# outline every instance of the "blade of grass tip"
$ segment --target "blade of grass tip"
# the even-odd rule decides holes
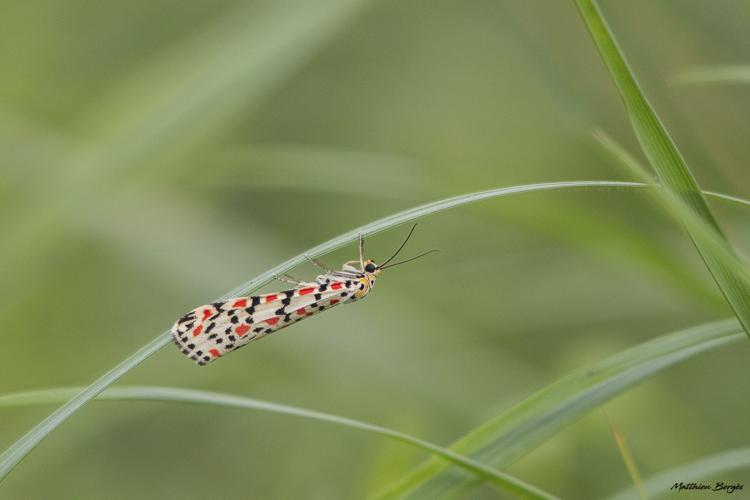
[[[640,474],[633,456],[625,439],[604,407],[602,410],[608,422],[619,452],[638,494],[640,500],[647,500],[646,494],[643,488]]]
[[[675,485],[686,481],[693,482],[714,477],[720,477],[728,472],[750,468],[750,447],[745,447],[705,457],[688,464],[673,468],[646,479],[643,484],[645,493],[653,498],[669,495],[675,491],[670,489]],[[631,487],[607,498],[607,500],[632,500],[636,498],[636,493]]]
[[[687,207],[683,200],[654,182],[642,165],[613,139],[601,130],[593,132],[595,137],[605,149],[621,162],[633,173],[645,182],[650,183],[655,188],[649,191],[653,196],[677,222],[685,225],[695,246],[701,250],[699,253],[716,282],[726,284],[726,288],[720,286],[720,290],[740,321],[750,313],[750,296],[743,294],[744,289],[750,290],[750,277],[747,273],[747,267],[738,257],[717,229]]]
[[[126,386],[110,388],[96,396],[96,400],[109,401],[149,401],[186,403],[256,410],[327,422],[372,433],[407,444],[441,457],[452,464],[480,477],[502,490],[523,498],[552,500],[556,497],[503,472],[498,471],[439,446],[396,430],[365,422],[327,413],[234,395],[180,388],[151,386]],[[0,407],[12,407],[63,402],[80,392],[81,388],[53,388],[0,395]]]
[[[689,85],[712,84],[746,84],[750,83],[750,65],[717,65],[713,66],[698,66],[687,68],[678,72],[669,79],[669,83],[673,85]]]
[[[677,363],[710,350],[745,338],[740,325],[733,319],[699,326],[660,337],[625,350],[590,366],[579,369],[544,388],[455,441],[449,448],[460,454],[500,469],[505,468],[534,449],[563,428],[614,396]],[[453,498],[477,486],[479,482],[473,477],[456,470],[448,470],[441,462],[430,458],[420,466],[377,494],[375,498]]]
[[[222,300],[250,293],[272,280],[274,275],[284,273],[305,261],[305,255],[317,257],[357,240],[359,234],[369,236],[419,218],[453,208],[492,198],[525,193],[556,190],[583,189],[644,188],[645,183],[621,181],[565,181],[514,186],[456,196],[423,205],[397,213],[352,230],[315,247],[261,274],[232,290],[217,300]],[[171,342],[168,330],[100,377],[89,386],[48,416],[13,444],[0,455],[0,481],[45,437],[90,400],[157,351]],[[728,197],[733,201],[739,200]]]
[[[693,212],[714,228],[720,238],[726,240],[695,179],[668,133],[645,96],[616,43],[612,34],[594,0],[574,0],[576,5],[623,100],[639,143],[665,189],[684,202],[688,210]],[[710,248],[704,248],[705,239],[695,237],[688,226],[694,244],[719,287],[740,321],[746,333],[750,336],[750,285],[726,268],[713,256]]]

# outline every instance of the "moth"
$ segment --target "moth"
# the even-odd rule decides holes
[[[182,353],[201,366],[269,334],[340,304],[349,304],[365,298],[371,291],[382,270],[412,261],[437,250],[433,249],[403,261],[391,263],[407,243],[415,228],[416,223],[395,253],[380,265],[364,257],[364,238],[359,234],[359,260],[345,262],[340,270],[330,270],[318,260],[305,256],[313,265],[325,271],[312,282],[305,282],[287,275],[275,276],[277,280],[294,284],[294,288],[278,292],[230,299],[204,305],[192,310],[177,320],[171,330],[172,338]]]

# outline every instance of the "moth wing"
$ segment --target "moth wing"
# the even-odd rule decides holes
[[[282,299],[290,291],[246,297],[240,297],[204,305],[189,312],[177,321],[171,329],[172,336],[182,353],[189,357],[198,364],[202,365],[233,349],[255,340],[250,328],[255,314],[263,315],[267,311],[274,311]]]
[[[302,287],[289,292],[293,292],[280,301],[274,302],[274,306],[257,310],[252,316],[252,321],[255,326],[254,333],[257,329],[257,338],[260,338],[308,317],[316,314],[344,302],[352,295],[355,290],[344,287],[342,282],[340,286],[333,287],[329,284],[320,284],[316,286]]]
[[[203,365],[266,335],[345,301],[356,291],[356,285],[335,282],[330,284],[314,284],[296,289],[256,296],[237,298],[205,305],[192,310],[177,321],[171,331],[173,339],[183,353],[198,364]]]

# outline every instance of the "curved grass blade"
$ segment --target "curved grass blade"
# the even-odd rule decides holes
[[[600,53],[623,100],[639,143],[665,190],[685,204],[681,211],[694,213],[714,229],[720,239],[726,240],[695,179],[665,128],[640,88],[638,83],[626,62],[594,0],[575,0],[578,9]],[[725,266],[722,258],[716,256],[712,247],[708,245],[706,239],[696,234],[694,225],[686,222],[686,226],[695,246],[712,276],[746,332],[750,337],[750,283]],[[731,246],[727,244],[731,253]]]
[[[669,491],[674,484],[682,482],[693,482],[719,476],[728,472],[742,469],[750,468],[750,447],[746,447],[708,456],[688,464],[662,472],[646,480],[643,484],[645,494],[650,498],[655,498],[672,494],[675,490]],[[637,499],[637,493],[631,488],[610,496],[607,500],[630,500]]]
[[[588,367],[580,369],[546,387],[465,435],[449,447],[452,451],[497,468],[505,468],[531,451],[568,424],[583,416],[599,405],[649,377],[679,362],[701,353],[743,339],[742,327],[733,319],[699,326],[660,337],[625,350]],[[438,460],[428,459],[425,463],[377,495],[377,498],[402,498],[419,499],[452,498],[478,485],[478,481],[473,477],[455,470],[449,470]]]
[[[357,240],[359,234],[369,236],[419,218],[449,209],[492,198],[524,193],[557,190],[582,189],[645,188],[647,184],[636,182],[608,181],[566,181],[514,186],[467,194],[449,198],[419,206],[384,218],[365,225],[336,237],[286,261],[246,282],[216,300],[222,300],[251,293],[272,280],[274,275],[284,273],[305,261],[305,254],[315,258]],[[145,346],[107,372],[70,400],[52,413],[18,440],[0,455],[0,481],[47,435],[85,404],[121,377],[171,341],[170,333],[166,331]],[[749,204],[747,201],[723,195],[727,200]]]
[[[685,69],[677,73],[670,79],[670,83],[676,85],[726,84],[728,85],[739,84],[746,84],[750,83],[750,65],[716,65],[714,66],[696,66]]]
[[[376,434],[413,446],[441,457],[456,466],[487,481],[501,489],[522,498],[551,500],[557,498],[504,472],[498,471],[446,449],[426,441],[395,430],[373,424],[344,417],[302,408],[227,394],[171,387],[145,386],[111,387],[95,397],[99,401],[148,401],[188,403],[257,410],[327,422]],[[0,395],[0,407],[12,407],[63,402],[80,392],[81,388],[57,388],[52,389],[29,391]]]

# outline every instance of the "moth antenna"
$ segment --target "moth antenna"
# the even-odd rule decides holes
[[[403,242],[393,255],[384,262],[384,263],[379,266],[381,269],[395,258],[404,247],[412,235],[412,234],[417,226],[416,222],[412,227],[407,236]]]
[[[439,249],[431,249],[416,256],[390,265],[386,267],[382,266],[379,267],[380,269],[391,268],[417,259],[425,256],[431,253],[438,252],[442,251]]]

